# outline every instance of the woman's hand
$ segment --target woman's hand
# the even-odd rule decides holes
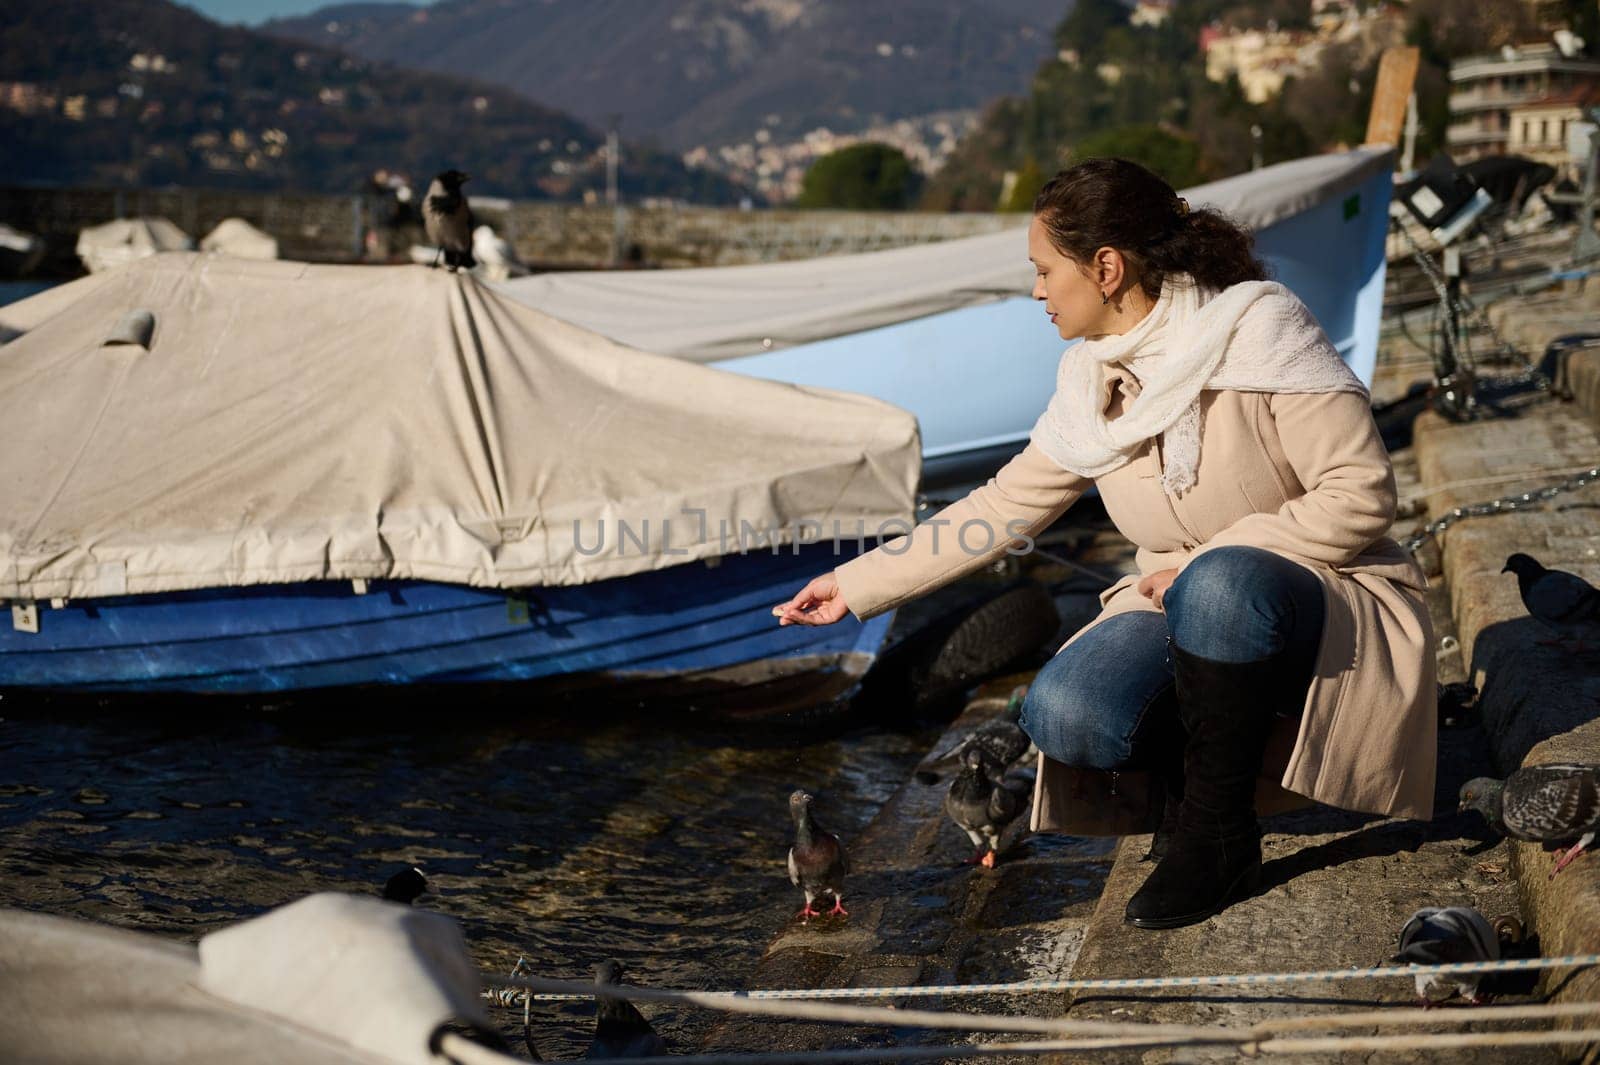
[[[1169,568],[1151,574],[1141,579],[1136,586],[1139,593],[1152,600],[1157,609],[1164,609],[1163,604],[1164,594],[1172,584],[1179,573],[1179,568]]]
[[[817,626],[831,624],[840,620],[849,612],[833,574],[829,572],[813,579],[795,596],[787,602],[771,608],[773,615],[779,618],[779,625],[799,624]]]

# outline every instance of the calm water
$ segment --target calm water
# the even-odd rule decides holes
[[[0,281],[0,306],[19,301],[41,292],[61,282],[51,281],[27,280],[29,281]]]
[[[783,868],[790,837],[786,797],[797,786],[817,793],[819,819],[848,839],[864,827],[938,736],[940,724],[883,724],[857,718],[825,724],[727,724],[647,708],[544,706],[533,695],[460,691],[359,695],[263,706],[229,701],[183,705],[126,700],[53,703],[0,693],[0,904],[112,924],[187,941],[318,890],[377,893],[386,877],[409,864],[421,865],[432,887],[420,904],[459,919],[479,967],[507,973],[521,954],[540,975],[589,980],[596,960],[619,957],[639,984],[714,989],[739,987],[800,901]],[[543,1004],[534,1011],[533,1035],[545,1057],[581,1056],[592,1027],[592,1006]],[[657,1026],[679,1052],[694,1049],[720,1018],[708,1013],[649,1008]],[[514,1048],[521,1045],[520,1011],[494,1010]],[[0,306],[48,286],[0,282]]]
[[[420,863],[434,892],[421,903],[460,920],[479,966],[503,973],[522,953],[542,975],[588,979],[594,961],[618,956],[640,984],[711,988],[737,987],[800,901],[786,880],[787,795],[797,785],[816,790],[824,822],[849,837],[866,824],[936,737],[937,726],[881,727],[849,721],[825,727],[722,725],[688,716],[582,707],[550,710],[505,694],[486,706],[465,689],[405,705],[375,697],[264,709],[229,703],[179,713],[146,704],[43,705],[7,695],[0,704],[0,903],[154,932],[186,941],[316,890],[376,892],[390,872]],[[590,1008],[576,1004],[536,1009],[534,1035],[545,1056],[576,1056],[587,1046]],[[656,1011],[657,1024],[679,1050],[693,1049],[715,1019],[703,1012]],[[520,1046],[520,1010],[494,1012]]]

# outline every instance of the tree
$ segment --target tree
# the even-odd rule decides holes
[[[1480,0],[1413,0],[1408,9],[1408,19],[1415,37],[1419,25],[1425,27],[1425,40],[1411,40],[1422,46],[1425,60],[1435,61],[1453,59],[1468,55],[1492,53],[1507,44],[1516,44],[1543,36],[1531,8],[1525,3],[1485,3]]]
[[[1129,20],[1129,9],[1119,0],[1079,0],[1056,28],[1056,42],[1059,48],[1076,50],[1086,57],[1098,53],[1108,33],[1113,29],[1127,25]]]
[[[801,207],[824,208],[898,210],[910,206],[920,189],[921,175],[902,151],[889,145],[873,142],[865,142],[846,147],[818,159],[807,172],[796,204]]]
[[[1203,179],[1199,147],[1193,140],[1152,125],[1135,125],[1110,129],[1085,138],[1074,144],[1073,155],[1075,161],[1098,157],[1117,157],[1139,163],[1159,175],[1176,189],[1200,183]]]
[[[1036,160],[1029,156],[1017,172],[1009,194],[999,207],[1002,212],[1025,212],[1031,210],[1033,203],[1044,183],[1045,179]]]
[[[1323,50],[1319,66],[1287,82],[1267,110],[1300,127],[1315,150],[1328,150],[1360,144],[1364,135],[1377,71],[1376,61],[1358,66],[1358,56],[1349,45],[1337,44]]]

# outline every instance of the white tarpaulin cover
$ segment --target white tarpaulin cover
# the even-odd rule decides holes
[[[8,434],[0,459],[0,599],[45,599],[344,578],[416,578],[492,587],[581,584],[717,555],[732,549],[718,522],[789,532],[806,522],[872,530],[911,515],[921,452],[914,418],[880,401],[845,393],[763,381],[635,351],[506,299],[467,275],[416,267],[318,266],[185,254],[152,258],[45,293],[49,315],[17,314],[32,328],[0,349],[0,415]]]
[[[622,342],[664,353],[705,362],[797,345],[990,301],[1028,295],[1034,277],[1025,246],[1025,218],[1019,217],[1017,228],[980,236],[878,252],[762,265],[657,271],[551,273],[505,282],[499,287],[518,301]],[[1310,157],[1184,190],[1191,206],[1214,206],[1257,231],[1352,189],[1392,163],[1388,148]]]
[[[271,260],[279,258],[279,249],[276,239],[240,218],[230,217],[222,221],[200,241],[201,250],[252,259]]]
[[[435,1065],[448,1059],[430,1052],[431,1037],[443,1022],[458,1021],[488,1027],[477,998],[478,980],[456,923],[447,917],[373,899],[318,894],[204,937],[197,948],[142,932],[0,908],[0,1044],[3,1060],[42,1065]]]
[[[491,1026],[478,997],[480,982],[457,923],[444,915],[376,899],[323,891],[204,937],[199,943],[200,986],[216,997],[334,1036],[381,1056],[411,1065],[431,1065],[437,1059],[429,1047],[441,1026],[465,1022],[487,1031]]]
[[[135,260],[165,252],[188,250],[194,246],[190,237],[168,219],[161,217],[140,217],[129,219],[120,219],[81,230],[76,246],[76,253],[91,273],[108,270]]]

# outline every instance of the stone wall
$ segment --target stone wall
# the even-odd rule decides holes
[[[478,213],[514,242],[521,257],[534,264],[599,265],[630,258],[661,266],[705,266],[768,262],[883,249],[987,233],[1023,223],[1018,215],[800,210],[741,210],[684,206],[626,207],[617,213],[608,207],[520,202],[501,212],[481,208]],[[1019,258],[1026,255],[1019,237]]]
[[[63,248],[70,254],[81,229],[121,217],[165,216],[197,241],[225,218],[238,216],[277,238],[283,257],[307,261],[350,261],[359,257],[362,219],[360,197],[180,189],[0,188],[0,222],[44,237],[54,253]]]
[[[484,201],[474,204],[476,214],[513,242],[523,260],[541,267],[595,268],[616,262],[668,266],[705,266],[777,261],[883,249],[986,233],[1023,224],[1019,215],[729,209],[686,206],[624,207],[619,213],[606,206],[526,201]],[[197,239],[226,217],[238,216],[277,238],[284,257],[307,261],[353,261],[361,257],[365,205],[362,197],[190,189],[0,188],[0,222],[46,237],[58,262],[70,259],[79,229],[121,217],[161,214]],[[403,235],[395,247],[402,249],[418,233]],[[1019,237],[1019,259],[1025,254]]]

